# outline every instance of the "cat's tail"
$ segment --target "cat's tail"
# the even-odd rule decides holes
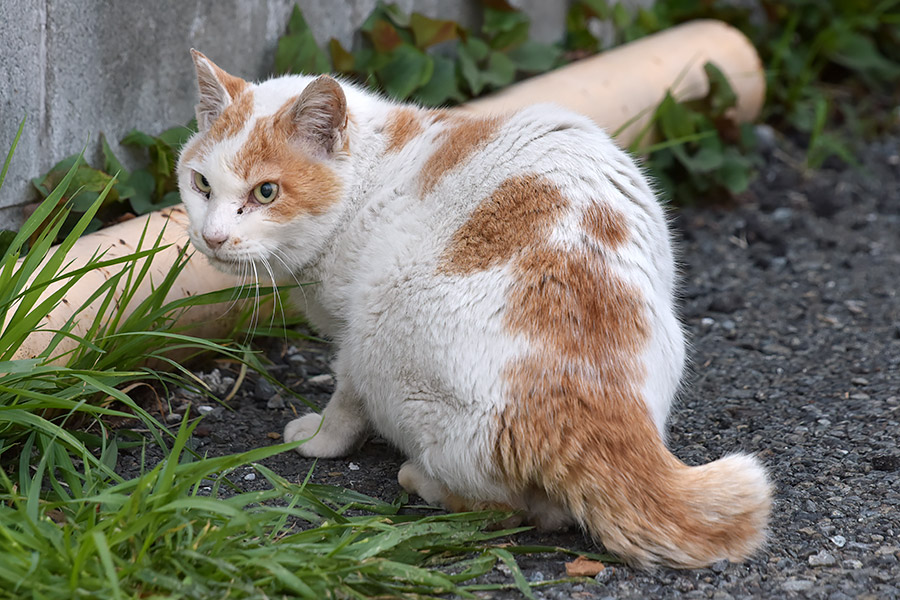
[[[604,546],[630,563],[644,567],[660,565],[682,568],[704,567],[722,559],[737,561],[746,559],[764,543],[770,510],[772,489],[764,469],[753,456],[732,455],[696,468],[685,465],[669,452],[650,420],[632,414],[627,423],[597,428],[590,438],[578,439],[582,427],[569,429],[571,435],[542,440],[545,449],[539,458],[528,451],[538,445],[512,443],[518,468],[530,463],[535,469],[518,470],[519,485],[539,485],[557,503],[561,504]]]
[[[703,567],[721,559],[739,561],[747,558],[764,543],[771,504],[771,488],[764,470],[754,457],[735,454],[698,467],[686,466],[669,453],[660,440],[653,452],[658,454],[659,463],[650,469],[651,477],[631,472],[609,475],[608,470],[586,470],[562,491],[569,508],[582,524],[610,550],[641,566],[662,565],[683,568]]]

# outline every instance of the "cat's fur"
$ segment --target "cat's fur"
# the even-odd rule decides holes
[[[323,415],[309,414],[287,424],[285,441],[312,438],[297,449],[304,456],[337,457],[355,449],[371,427],[410,457],[399,473],[400,484],[431,502],[455,509],[496,507],[516,509],[546,528],[577,522],[609,548],[635,564],[698,567],[720,559],[743,560],[762,544],[770,508],[770,487],[763,469],[752,456],[733,455],[700,467],[684,466],[664,445],[664,422],[682,373],[686,345],[673,306],[674,267],[665,217],[644,177],[629,157],[588,119],[548,104],[488,118],[400,105],[328,77],[286,76],[253,85],[224,72],[199,53],[194,53],[200,92],[197,114],[200,130],[185,147],[178,166],[181,194],[191,217],[191,240],[218,267],[235,272],[257,271],[314,283],[299,299],[313,325],[336,341],[336,390]],[[265,181],[279,184],[279,194],[269,205],[257,202],[251,190]],[[194,172],[204,175],[210,187],[209,198],[197,188]]]

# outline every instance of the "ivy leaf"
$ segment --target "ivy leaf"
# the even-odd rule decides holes
[[[136,215],[140,215],[148,213],[156,208],[153,203],[153,197],[156,184],[155,179],[151,173],[144,169],[140,169],[133,172],[129,178],[128,185],[130,189],[128,200],[132,210]]]
[[[458,50],[458,65],[460,74],[463,80],[467,85],[469,90],[473,96],[477,96],[484,87],[484,83],[481,72],[478,66],[478,50],[474,50],[476,39],[472,38],[465,43],[459,45]]]
[[[157,143],[155,138],[152,136],[136,129],[133,129],[123,137],[120,141],[121,144],[130,145],[142,148],[147,148],[154,147]]]
[[[128,172],[115,155],[109,145],[105,136],[101,133],[100,137],[102,150],[104,157],[104,170],[108,173],[115,175],[118,174],[119,182],[121,182],[128,178]]]
[[[527,41],[530,28],[530,21],[525,14],[517,11],[513,12],[500,11],[485,7],[483,32],[490,37],[490,44],[493,48],[502,50],[514,47]]]
[[[508,56],[519,70],[527,72],[541,72],[549,70],[554,67],[562,54],[562,50],[558,47],[529,40],[508,52]]]
[[[403,44],[404,41],[397,29],[390,23],[386,20],[380,19],[373,23],[369,36],[371,42],[376,52],[387,53],[392,51]]]
[[[709,115],[713,118],[717,118],[725,114],[725,111],[737,105],[737,96],[727,78],[724,74],[716,65],[711,62],[707,62],[704,66],[704,70],[707,76],[709,83],[709,90],[706,103],[709,109]]]
[[[449,101],[462,102],[464,97],[458,86],[454,60],[440,56],[434,56],[434,69],[430,80],[415,93],[415,98],[424,105],[434,107],[444,105]]]
[[[434,62],[431,57],[410,45],[404,44],[396,49],[392,54],[389,62],[377,70],[377,75],[385,90],[390,96],[400,100],[408,98],[417,88],[430,79],[434,69]]]
[[[275,65],[277,73],[304,73],[313,74],[326,73],[331,70],[328,56],[319,48],[313,35],[298,6],[295,6],[288,24],[288,33],[279,39],[275,56]]]
[[[726,190],[733,194],[739,194],[745,191],[749,187],[751,170],[750,166],[744,158],[735,152],[727,154],[717,174],[717,179]]]
[[[336,38],[331,38],[329,44],[331,58],[335,71],[343,73],[351,73],[354,69],[356,61],[354,55],[345,49]]]
[[[657,109],[654,119],[662,133],[663,139],[670,140],[688,137],[697,131],[693,120],[694,113],[690,109],[676,101],[669,91]]]
[[[516,68],[514,62],[507,56],[500,52],[495,51],[490,54],[488,61],[486,70],[482,73],[482,78],[485,83],[496,88],[503,87],[510,84],[514,80]]]
[[[871,83],[877,80],[890,81],[900,76],[900,67],[880,53],[872,38],[855,31],[840,29],[831,41],[831,48],[826,51],[827,56],[836,63],[858,73]]]
[[[424,49],[436,44],[456,39],[459,37],[459,28],[458,24],[450,20],[440,20],[432,19],[417,13],[413,13],[410,18],[410,27],[414,36],[415,44],[419,49]]]
[[[158,140],[167,145],[176,155],[190,138],[197,131],[195,123],[193,127],[189,124],[186,126],[177,126],[166,130],[158,136]]]

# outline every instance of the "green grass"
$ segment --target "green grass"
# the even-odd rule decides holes
[[[573,551],[542,546],[520,547],[497,542],[521,530],[485,531],[486,526],[505,516],[492,513],[442,514],[423,508],[404,515],[403,498],[391,503],[335,487],[286,481],[259,462],[302,443],[283,444],[223,457],[198,457],[187,445],[198,419],[184,418],[177,432],[172,432],[131,396],[151,385],[164,397],[168,386],[199,386],[189,371],[166,354],[172,351],[218,353],[266,376],[258,355],[244,345],[192,337],[178,330],[177,314],[192,305],[246,298],[258,301],[274,290],[250,288],[223,291],[165,303],[164,298],[189,258],[186,249],[146,300],[123,312],[161,248],[158,239],[142,239],[135,254],[111,260],[97,253],[83,266],[74,266],[67,253],[86,228],[116,182],[110,179],[57,247],[51,246],[71,213],[71,202],[65,202],[81,160],[74,161],[42,205],[10,241],[0,262],[0,583],[0,598],[259,598],[263,597],[418,598],[449,594],[471,599],[478,590],[509,588],[533,598],[532,585],[524,578],[515,561],[516,553]],[[59,344],[73,333],[80,310],[54,333],[48,347],[36,358],[14,359],[27,335],[40,327],[44,317],[92,268],[120,269],[82,304],[100,308],[74,350],[64,352]],[[270,484],[265,491],[244,493],[227,478],[232,471],[250,466]],[[141,448],[141,476],[126,480],[116,472],[120,450]],[[500,563],[508,567],[512,580],[504,584],[477,584],[472,581]],[[150,444],[162,450],[164,459],[154,465],[145,459]],[[147,355],[169,370],[151,369],[143,363]],[[1,184],[16,146],[14,141],[0,174]],[[117,303],[112,294],[116,288],[123,291]],[[272,326],[262,333],[278,334]],[[112,427],[113,420],[128,427]]]

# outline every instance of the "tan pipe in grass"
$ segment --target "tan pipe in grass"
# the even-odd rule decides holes
[[[109,260],[131,254],[138,250],[137,245],[146,227],[145,238],[141,249],[147,250],[162,233],[161,245],[171,245],[152,256],[149,272],[134,294],[129,306],[135,306],[148,297],[153,287],[163,281],[183,248],[188,242],[187,228],[189,221],[185,210],[179,205],[121,223],[84,236],[76,242],[68,256],[73,262],[68,271],[83,266],[96,251],[106,251],[103,260]],[[190,259],[167,296],[166,302],[193,295],[216,291],[239,285],[239,278],[225,274],[213,268],[204,256],[197,254]],[[98,269],[88,272],[69,291],[64,301],[58,305],[45,318],[42,325],[46,330],[60,329],[93,292],[97,290],[123,266],[118,265],[111,268]],[[229,332],[242,311],[225,304],[190,307],[181,315],[180,323],[193,325],[189,333],[200,336],[217,337]],[[32,358],[40,354],[48,345],[54,334],[38,330],[31,334],[15,354],[14,359]],[[95,319],[100,303],[100,299],[78,314],[78,323],[71,333],[81,336]],[[54,352],[54,356],[66,353],[78,344],[73,338],[64,338]],[[122,295],[120,290],[115,301]]]
[[[765,95],[765,77],[759,56],[749,40],[738,30],[720,21],[701,20],[687,23],[579,61],[554,71],[528,79],[494,94],[465,104],[460,109],[481,114],[513,111],[535,103],[552,102],[588,116],[611,133],[624,129],[616,136],[621,145],[627,146],[639,135],[668,90],[672,88],[675,98],[682,101],[705,97],[709,86],[703,67],[707,61],[712,61],[727,77],[739,100],[731,116],[738,122],[752,121],[760,113]]]
[[[516,84],[496,94],[469,103],[457,109],[478,113],[506,112],[539,102],[553,102],[586,115],[612,133],[632,121],[617,137],[622,145],[629,145],[644,127],[652,112],[671,87],[680,101],[702,97],[709,87],[702,66],[709,60],[714,61],[731,82],[739,100],[733,116],[737,122],[753,120],[760,112],[765,92],[765,81],[759,57],[750,42],[736,29],[717,21],[699,21],[688,23]],[[176,258],[178,251],[187,241],[186,228],[189,219],[181,207],[176,207],[131,220],[85,236],[76,243],[69,256],[82,263],[98,249],[107,249],[106,258],[130,254],[146,225],[148,239],[154,239],[167,223],[161,243],[173,246],[153,258],[151,277],[135,295],[132,305],[139,303],[150,292],[150,281],[160,281]],[[181,274],[168,300],[188,294],[201,294],[235,286],[238,279],[215,270],[203,255],[195,254]],[[195,323],[194,335],[222,336],[231,329],[240,311],[219,305],[189,309],[182,317],[182,323]],[[47,316],[45,326],[52,330],[64,324],[76,308],[113,273],[108,271],[90,273],[70,291],[67,303],[61,303]],[[14,358],[33,358],[47,346],[52,334],[37,331],[29,337]],[[79,318],[84,327],[76,327],[74,332],[77,336],[93,321],[94,313],[87,309]],[[66,338],[57,349],[56,354],[72,349],[77,342]]]

